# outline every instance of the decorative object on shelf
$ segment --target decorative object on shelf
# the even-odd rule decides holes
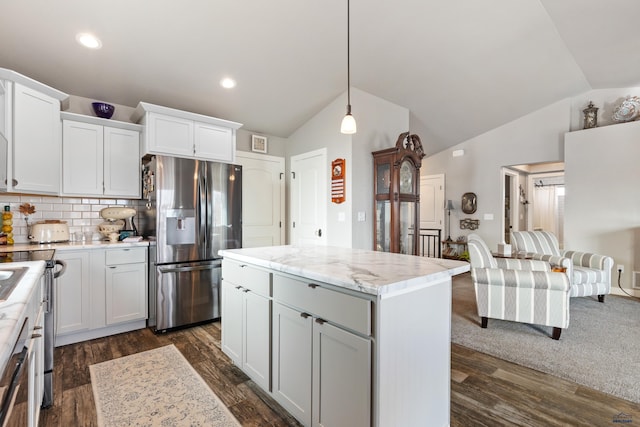
[[[476,194],[471,192],[466,192],[468,193],[463,194],[461,202],[462,210],[466,214],[472,214],[476,212],[477,208],[477,198]]]
[[[1,229],[3,234],[6,235],[6,244],[10,245],[14,244],[13,233],[13,214],[10,209],[10,205],[6,205],[2,214],[2,225]]]
[[[632,97],[627,97],[619,106],[614,109],[613,119],[618,122],[627,122],[635,120],[640,116],[640,97],[636,96]]]
[[[101,102],[92,102],[92,106],[95,113],[99,118],[109,119],[113,116],[115,109],[113,105]]]
[[[451,211],[455,209],[453,205],[452,200],[447,200],[447,202],[445,208],[447,210],[448,218],[448,235],[447,240],[451,240]]]
[[[583,111],[584,117],[583,128],[586,129],[593,128],[597,127],[597,116],[598,108],[594,106],[592,101],[590,101],[587,107]]]
[[[332,202],[338,204],[342,203],[346,200],[345,191],[345,172],[346,164],[345,159],[338,158],[332,162],[331,169],[331,198]]]
[[[267,153],[267,137],[256,135],[252,135],[252,141],[251,150],[254,152]]]
[[[35,213],[36,213],[36,209],[34,205],[32,205],[29,203],[24,203],[19,206],[19,211],[24,217],[25,222],[27,227],[27,235],[31,236],[30,229],[29,216]]]
[[[456,240],[457,243],[465,243],[466,241],[466,236],[459,236]]]
[[[357,129],[355,118],[351,115],[350,92],[350,0],[347,0],[347,96],[348,94],[347,112],[341,123],[341,133],[346,134],[352,134],[356,133]]]
[[[479,228],[479,220],[475,219],[470,219],[466,219],[460,220],[460,229],[464,229],[475,230]]]

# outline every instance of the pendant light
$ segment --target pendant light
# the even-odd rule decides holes
[[[347,80],[348,86],[347,91],[348,99],[347,108],[347,112],[341,123],[341,133],[346,134],[352,134],[356,133],[357,129],[355,120],[351,113],[350,94],[350,0],[347,0]]]

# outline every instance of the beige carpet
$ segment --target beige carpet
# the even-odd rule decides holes
[[[568,328],[563,330],[559,342],[550,338],[552,327],[489,319],[487,330],[480,328],[473,285],[469,273],[453,278],[452,321],[452,342],[531,368],[551,374],[640,404],[640,373],[637,360],[640,354],[640,303],[638,299],[612,295],[606,296],[604,305],[594,297],[570,298],[570,323]]]
[[[177,426],[240,427],[238,422],[174,345],[159,348],[89,366],[98,417],[98,426],[160,426],[164,427]]]

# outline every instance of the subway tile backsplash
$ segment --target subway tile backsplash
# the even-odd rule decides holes
[[[105,220],[99,214],[101,209],[111,206],[124,206],[131,207],[139,211],[144,205],[143,201],[136,200],[114,199],[81,198],[49,196],[39,196],[20,194],[0,193],[0,211],[4,209],[4,206],[9,205],[13,214],[13,230],[15,243],[28,243],[28,230],[24,215],[19,212],[19,206],[25,202],[35,206],[36,212],[29,216],[29,223],[50,219],[67,221],[70,233],[81,232],[98,232],[97,226]]]

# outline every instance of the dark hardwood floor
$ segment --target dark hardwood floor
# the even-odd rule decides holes
[[[576,384],[504,361],[454,344],[452,348],[451,426],[618,426],[620,413],[631,416],[630,426],[640,425],[640,405],[580,386]],[[146,329],[57,348],[55,352],[56,363],[54,373],[55,389],[54,406],[41,412],[41,425],[46,427],[93,426],[97,423],[88,365],[173,343],[182,353],[244,426],[295,426],[300,425],[230,362],[220,349],[220,323],[206,325],[160,335]]]

